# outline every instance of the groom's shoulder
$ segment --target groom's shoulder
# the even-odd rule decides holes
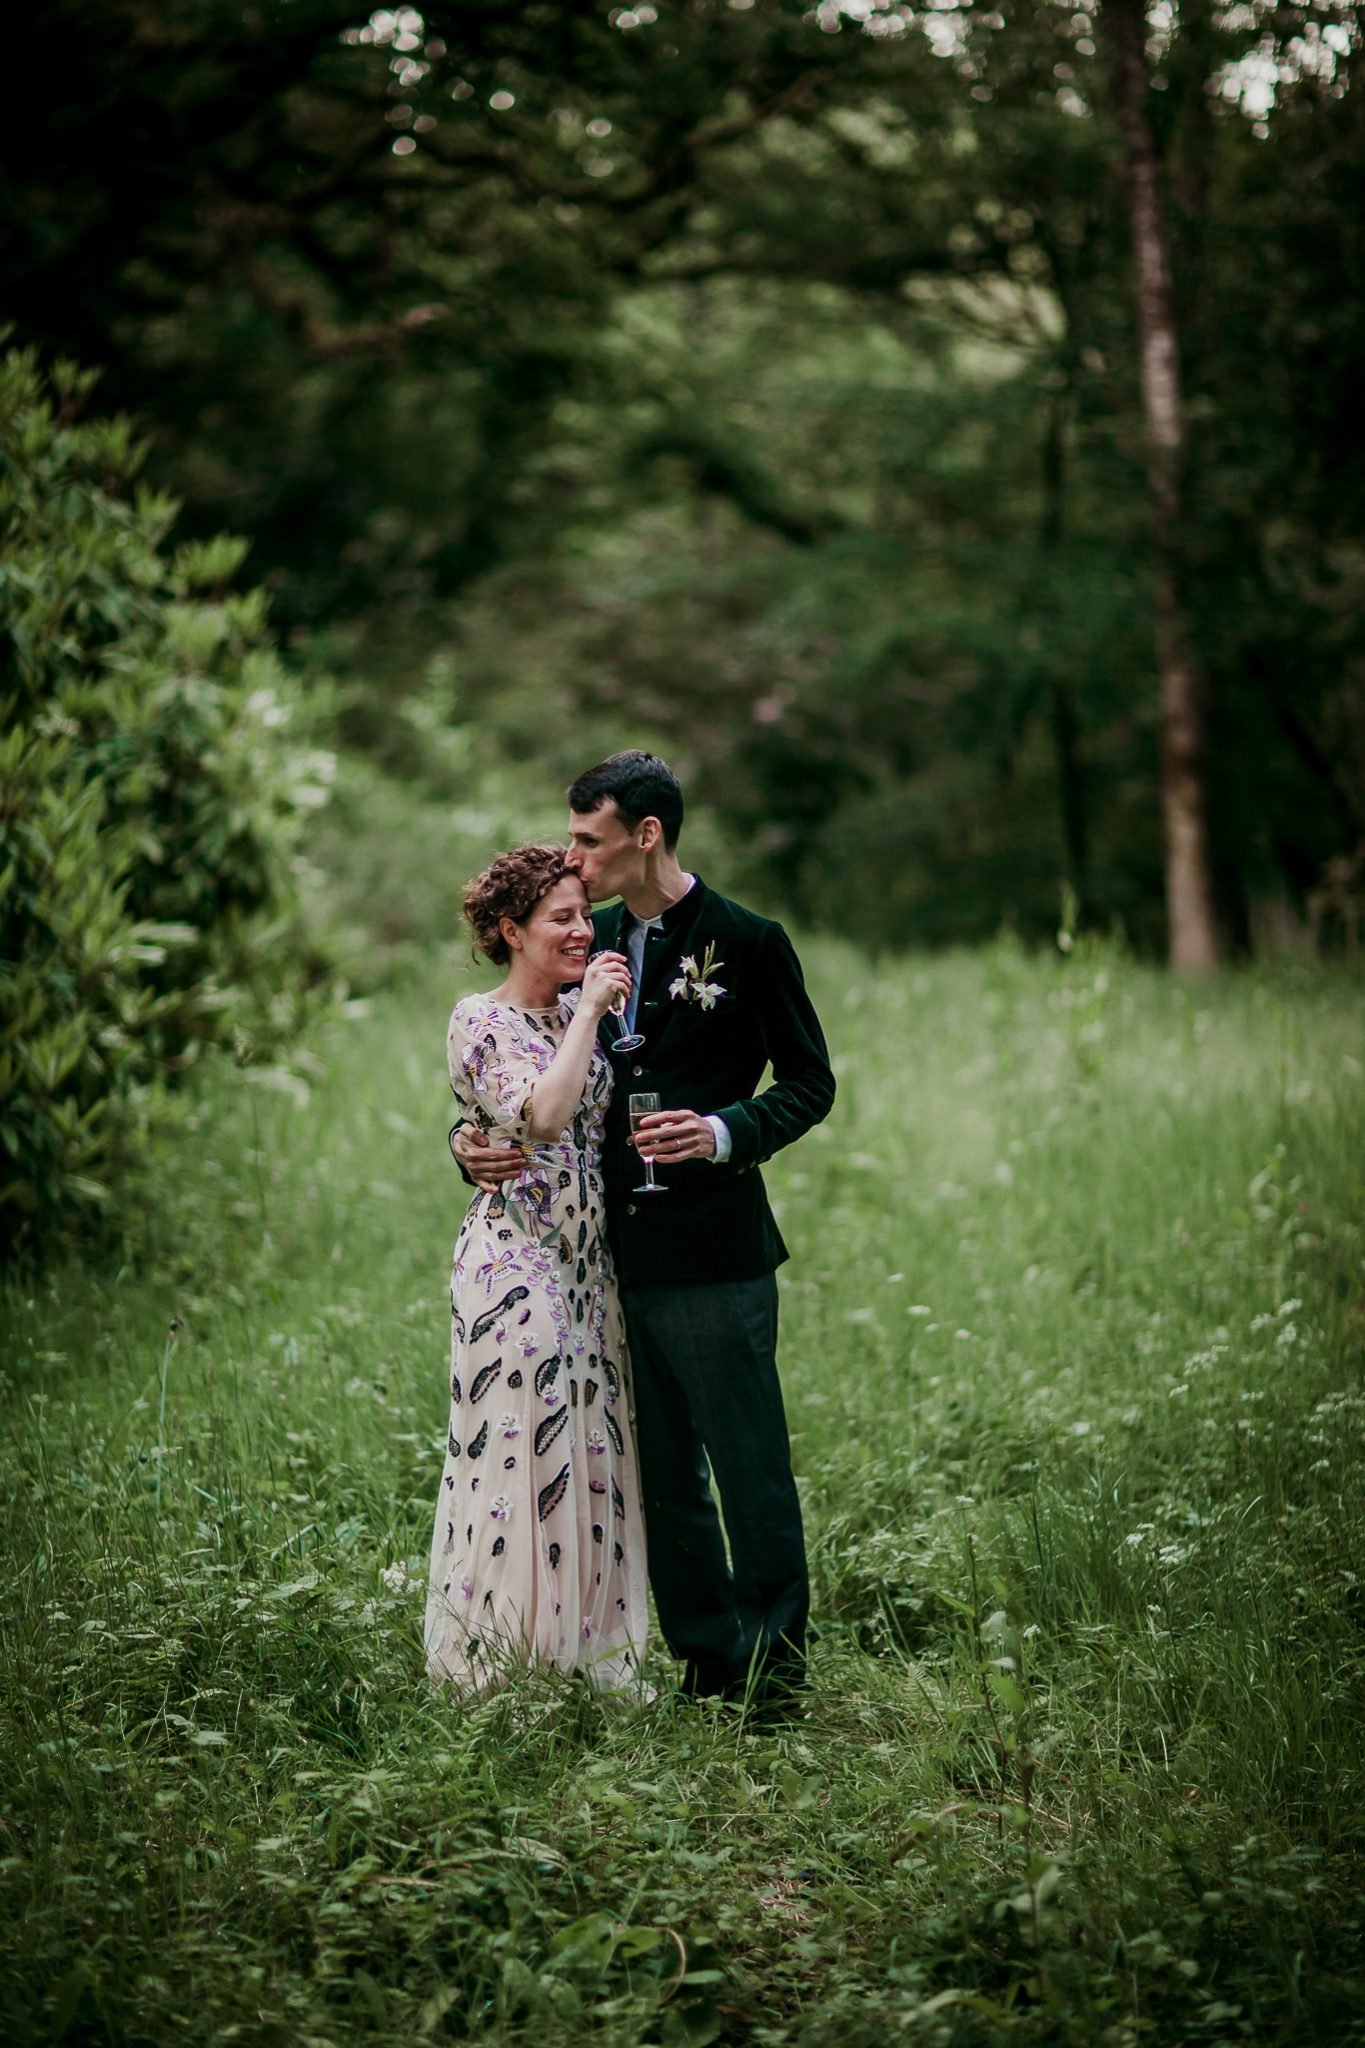
[[[768,934],[782,930],[776,920],[765,916],[708,887],[701,913],[709,927],[728,931],[753,943],[758,943]]]

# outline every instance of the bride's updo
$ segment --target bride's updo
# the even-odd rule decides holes
[[[499,856],[467,885],[463,900],[463,914],[471,929],[476,948],[497,966],[507,964],[511,951],[500,929],[500,921],[506,917],[519,924],[527,920],[542,897],[570,872],[564,848],[551,845],[529,844]]]

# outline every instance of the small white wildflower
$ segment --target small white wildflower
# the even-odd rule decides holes
[[[922,1318],[932,1316],[932,1309],[928,1305],[920,1304],[912,1304],[907,1307],[906,1314],[911,1317]]]
[[[1276,1339],[1276,1348],[1288,1348],[1297,1343],[1299,1334],[1297,1326],[1290,1321],[1282,1327]]]
[[[1302,1300],[1298,1298],[1291,1298],[1282,1303],[1276,1313],[1278,1318],[1282,1320],[1300,1311],[1303,1306]]]
[[[1074,1437],[1081,1438],[1090,1435],[1093,1426],[1088,1420],[1078,1420],[1068,1426],[1066,1433]]]
[[[406,1560],[396,1560],[380,1572],[382,1582],[394,1592],[402,1592],[410,1580]]]

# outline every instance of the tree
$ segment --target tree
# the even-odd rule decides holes
[[[1114,45],[1113,90],[1116,119],[1126,147],[1125,173],[1136,286],[1135,296],[1154,549],[1153,602],[1160,693],[1161,785],[1170,961],[1180,971],[1206,972],[1217,966],[1218,946],[1208,824],[1204,690],[1183,599],[1182,482],[1185,437],[1180,381],[1180,355],[1160,162],[1147,114],[1146,17],[1142,0],[1105,0],[1103,19]]]
[[[1060,881],[1152,946],[1164,889],[1178,956],[1193,925],[1244,946],[1360,836],[1361,486],[1349,467],[1362,320],[1339,272],[1360,260],[1355,190],[1365,161],[1345,5],[1196,9],[1146,25],[1137,108],[1169,266],[1164,329],[1180,338],[1182,461],[1146,433],[1126,135],[1115,90],[1119,0],[937,10],[684,0],[621,10],[557,1],[352,11],[326,0],[271,0],[246,14],[227,0],[58,0],[21,18],[61,151],[37,162],[0,137],[3,307],[31,337],[108,361],[113,395],[145,413],[191,534],[250,528],[288,642],[349,672],[347,734],[406,771],[413,758],[393,714],[437,653],[484,736],[553,781],[589,725],[610,742],[625,721],[696,749],[774,890],[831,917],[831,857],[905,818],[903,937],[1049,927]],[[1163,663],[1168,844],[1196,854],[1161,872]],[[1243,111],[1259,64],[1277,75],[1274,110]]]
[[[74,1220],[113,1209],[140,1169],[169,1085],[213,1047],[266,1048],[288,1039],[307,967],[292,929],[293,863],[305,820],[325,798],[332,758],[308,745],[301,691],[270,648],[261,593],[229,590],[246,545],[225,538],[164,551],[175,505],[133,484],[144,456],[126,419],[79,419],[94,376],[59,363],[45,381],[30,351],[0,357],[0,970],[0,1245],[44,1250]]]

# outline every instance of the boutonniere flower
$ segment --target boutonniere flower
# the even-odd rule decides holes
[[[725,963],[715,958],[715,942],[710,942],[707,947],[699,967],[695,956],[686,956],[680,961],[681,973],[669,986],[669,995],[673,1000],[695,1001],[705,1010],[713,1009],[718,998],[727,992],[725,987],[711,978]]]

